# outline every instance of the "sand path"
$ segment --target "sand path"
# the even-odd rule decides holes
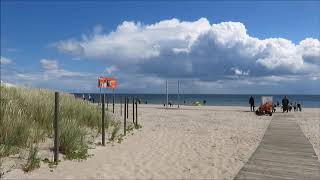
[[[74,161],[63,161],[51,172],[46,164],[42,164],[41,168],[26,174],[21,169],[16,169],[5,175],[4,179],[107,179],[221,179],[233,179],[239,170],[250,157],[255,150],[262,138],[267,127],[272,117],[264,116],[258,117],[253,113],[247,112],[248,108],[242,107],[183,107],[179,110],[172,109],[166,110],[157,105],[141,105],[139,108],[139,121],[143,125],[142,129],[131,134],[120,144],[107,144],[106,147],[98,146],[90,151],[94,156],[82,162]]]

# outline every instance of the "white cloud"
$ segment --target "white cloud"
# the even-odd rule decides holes
[[[13,62],[14,61],[10,59],[5,57],[1,56],[0,60],[0,64],[5,65],[12,64]]]
[[[49,71],[52,70],[56,70],[60,67],[58,67],[58,62],[55,60],[41,59],[40,62],[42,66],[44,69]]]
[[[115,72],[116,71],[118,71],[118,68],[116,66],[112,65],[112,66],[106,68],[105,72],[109,74],[111,74]]]
[[[113,58],[118,58],[123,60],[146,59],[159,56],[161,51],[170,50],[174,48],[177,50],[188,48],[197,38],[199,34],[209,29],[210,25],[206,18],[202,18],[194,22],[181,22],[177,19],[165,20],[155,24],[149,25],[142,25],[144,24],[125,21],[118,26],[116,30],[107,34],[101,34],[101,27],[93,33],[93,35],[89,37],[85,36],[79,41],[72,39],[52,44],[58,49],[63,52],[69,53],[75,55],[96,58],[107,58],[111,56]]]
[[[195,21],[181,21],[177,19],[164,20],[153,24],[146,25],[139,22],[131,22],[125,21],[121,24],[113,31],[105,34],[102,27],[98,26],[94,28],[94,32],[90,35],[83,35],[80,40],[72,38],[68,40],[63,40],[53,44],[59,51],[70,54],[75,57],[90,59],[100,59],[105,61],[107,67],[106,72],[110,74],[120,70],[127,73],[136,73],[164,78],[193,78],[203,80],[220,80],[237,76],[258,77],[267,77],[274,76],[278,77],[292,75],[304,75],[318,73],[320,66],[320,40],[312,38],[307,38],[296,44],[289,40],[281,38],[274,38],[260,39],[249,35],[245,26],[240,22],[223,22],[216,24],[211,24],[205,17]]]
[[[29,81],[39,80],[39,76],[37,74],[27,73],[17,73],[16,75],[19,79]]]
[[[51,78],[59,78],[63,77],[67,78],[80,77],[88,76],[88,74],[86,73],[82,73],[69,71],[61,68],[59,66],[58,61],[55,60],[41,59],[40,62],[42,66],[42,67],[45,71],[44,74],[44,78],[47,80]]]
[[[233,70],[235,75],[241,75],[248,76],[249,74],[249,70],[247,71],[236,68],[235,69],[234,67],[230,69]]]

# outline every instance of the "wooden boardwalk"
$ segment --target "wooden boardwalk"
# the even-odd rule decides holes
[[[309,180],[320,180],[320,164],[312,146],[304,135],[299,126],[294,119],[290,118],[290,113],[278,114],[277,112],[274,116],[259,146],[249,160],[239,172],[235,178],[236,179],[286,179]]]

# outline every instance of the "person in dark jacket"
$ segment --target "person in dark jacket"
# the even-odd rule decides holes
[[[250,107],[250,111],[254,111],[255,110],[254,99],[252,95],[249,100]]]
[[[284,112],[286,111],[287,113],[289,110],[289,100],[286,95],[282,100],[283,113]]]

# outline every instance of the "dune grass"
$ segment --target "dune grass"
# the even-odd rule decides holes
[[[53,136],[53,126],[52,126],[54,106],[54,93],[55,92],[43,89],[34,89],[19,87],[8,87],[0,86],[1,90],[0,109],[0,158],[3,157],[18,153],[20,149],[32,147],[33,145],[43,141],[47,138]],[[101,110],[98,105],[94,105],[80,99],[76,99],[73,95],[62,93],[60,93],[60,110],[59,121],[60,133],[60,151],[65,154],[67,159],[75,159],[87,157],[87,152],[88,148],[86,140],[87,131],[91,129],[100,132],[101,126]],[[109,122],[113,121],[108,115],[107,117]]]
[[[38,148],[37,146],[33,146],[31,147],[30,147],[29,151],[29,155],[27,161],[28,162],[24,165],[23,170],[26,172],[28,172],[40,167],[40,158],[38,156]]]

